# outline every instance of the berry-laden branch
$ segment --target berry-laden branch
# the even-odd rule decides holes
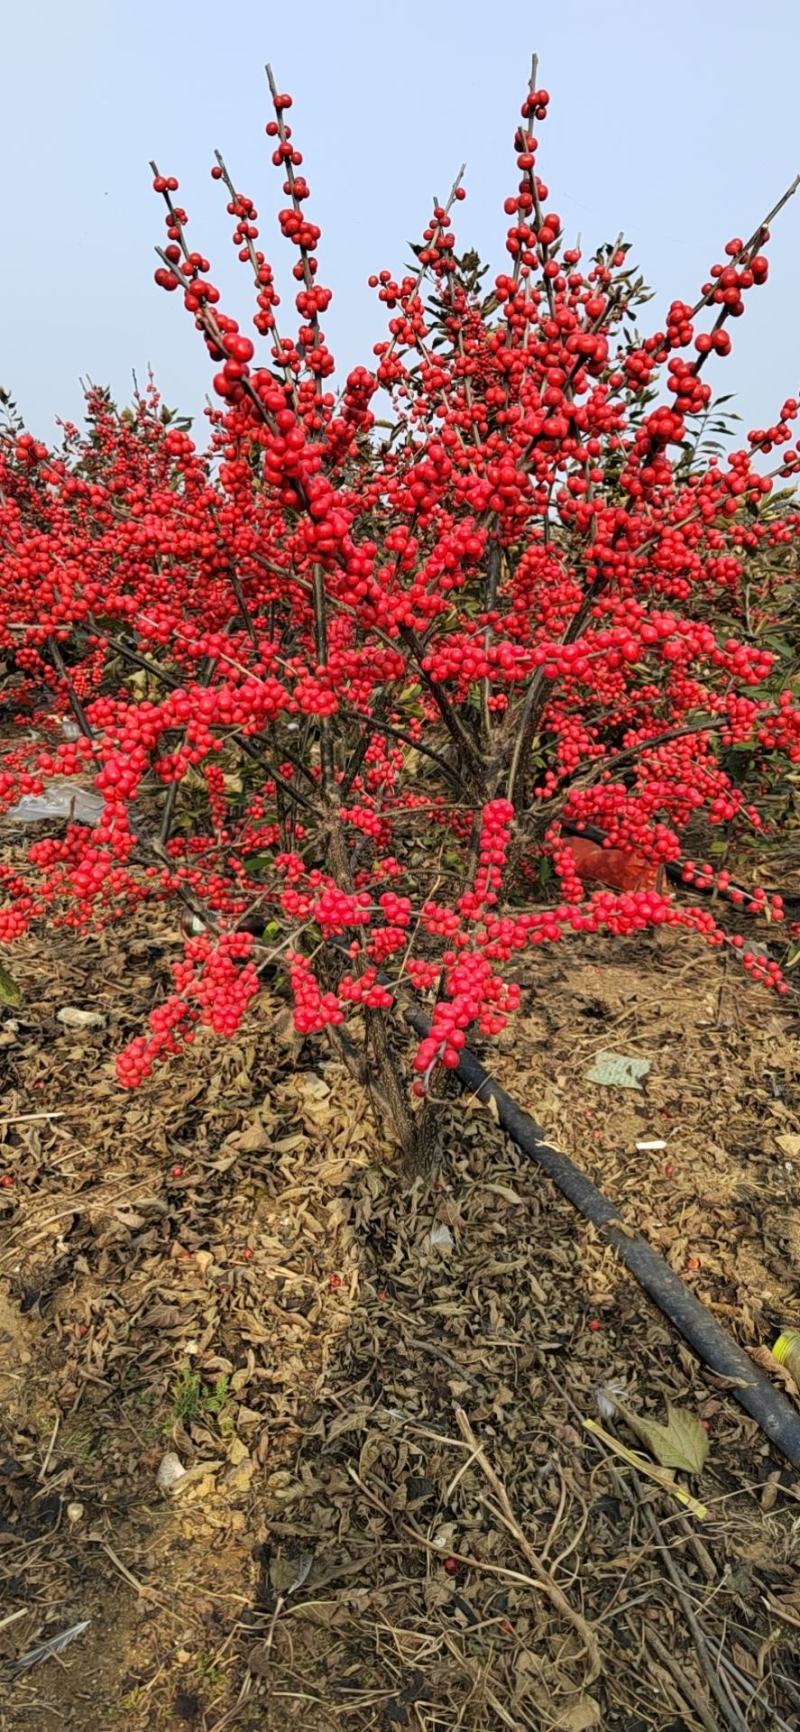
[[[338,380],[323,326],[332,293],[318,278],[320,230],[290,119],[292,100],[267,72],[273,110],[265,129],[283,193],[277,228],[293,253],[288,316],[254,206],[217,151],[210,172],[226,193],[234,246],[254,298],[250,325],[225,307],[208,258],[192,246],[176,179],[152,169],[167,223],[155,281],[182,300],[202,339],[214,376],[205,447],[148,385],[121,414],[102,390],[88,389],[85,428],[68,427],[52,451],[10,415],[0,430],[0,642],[17,730],[2,752],[0,810],[61,777],[102,795],[100,819],[30,843],[24,870],[1,874],[0,941],[9,942],[39,918],[91,926],[147,902],[180,902],[194,919],[167,998],[120,1060],[120,1078],[132,1086],[206,1027],[232,1033],[256,996],[260,957],[284,968],[303,1035],[350,1026],[406,1149],[419,1131],[421,1113],[473,1034],[495,1034],[518,1005],[512,960],[562,937],[679,926],[735,952],[762,985],[788,991],[776,957],[747,944],[734,923],[740,910],[780,920],[781,900],[745,887],[737,837],[766,835],[787,765],[800,763],[800,713],[793,674],[800,514],[792,487],[800,469],[796,396],[744,439],[709,443],[726,425],[707,374],[730,353],[735,322],[766,278],[769,228],[798,185],[795,181],[745,242],[733,236],[694,295],[671,302],[663,329],[637,332],[650,296],[621,238],[586,259],[566,239],[538,161],[550,103],[535,62],[512,135],[517,183],[506,199],[505,265],[492,276],[454,232],[465,194],[461,173],[429,218],[409,269],[372,276],[389,328],[365,363]],[[389,1018],[408,993],[428,1000],[430,1031],[410,1053]],[[713,859],[715,830],[724,833],[725,867],[682,865],[698,836]]]

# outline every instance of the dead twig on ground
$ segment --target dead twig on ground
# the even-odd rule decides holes
[[[496,1511],[522,1551],[534,1575],[554,1607],[574,1628],[584,1644],[590,1665],[588,1682],[597,1677],[602,1670],[602,1661],[596,1636],[587,1621],[571,1604],[528,1540],[513,1511],[504,1485],[475,1436],[465,1411],[457,1406],[456,1417],[462,1435],[474,1454],[474,1459],[495,1494],[498,1507]]]

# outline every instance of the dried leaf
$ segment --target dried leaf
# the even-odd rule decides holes
[[[269,1567],[269,1577],[271,1585],[280,1596],[287,1597],[303,1585],[309,1575],[314,1559],[314,1552],[309,1550],[302,1553],[288,1556],[279,1555],[273,1558]]]
[[[583,1694],[575,1698],[563,1712],[559,1714],[555,1724],[559,1732],[588,1732],[592,1728],[600,1724],[601,1716],[599,1707],[595,1699],[588,1695]]]
[[[237,1139],[239,1151],[243,1153],[254,1153],[262,1151],[270,1147],[271,1140],[269,1134],[265,1129],[257,1112],[246,1128],[239,1135]]]
[[[511,1187],[505,1184],[498,1182],[487,1182],[482,1187],[483,1190],[490,1192],[501,1197],[511,1204],[518,1206],[522,1204],[523,1200],[518,1193]]]
[[[338,1415],[330,1424],[327,1430],[327,1443],[331,1442],[336,1438],[348,1432],[364,1430],[367,1410],[363,1407],[352,1411],[347,1411]]]
[[[667,1421],[665,1425],[644,1418],[617,1401],[617,1409],[635,1433],[661,1466],[694,1474],[700,1473],[708,1455],[709,1444],[707,1435],[699,1420],[687,1410],[667,1404]]]
[[[771,1350],[763,1345],[749,1349],[749,1357],[764,1371],[771,1377],[777,1379],[795,1398],[800,1394],[800,1387],[788,1367],[777,1360]]]
[[[250,1649],[247,1658],[247,1670],[256,1677],[264,1678],[268,1677],[273,1664],[271,1646],[265,1642],[259,1642]]]
[[[777,1145],[789,1159],[800,1159],[800,1134],[794,1133],[783,1133],[775,1137]]]
[[[22,998],[21,990],[13,978],[0,963],[0,1004],[7,1004],[17,1006],[21,1004]]]

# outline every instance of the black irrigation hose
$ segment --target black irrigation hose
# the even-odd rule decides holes
[[[665,871],[668,880],[687,891],[703,895],[714,894],[715,887],[706,883],[696,883],[684,877],[684,869],[679,863],[671,862],[666,864]],[[600,846],[607,840],[606,832],[589,823],[583,824],[564,823],[562,827],[565,834],[577,837],[582,837]],[[764,891],[767,896],[780,896],[785,904],[794,907],[800,900],[800,892],[773,888]],[[717,896],[722,900],[734,902],[729,890],[716,889]],[[741,887],[745,899],[750,894]]]
[[[565,1154],[553,1148],[530,1116],[492,1079],[474,1055],[465,1050],[455,1074],[463,1086],[483,1100],[493,1097],[501,1126],[521,1151],[535,1160],[573,1205],[598,1229],[636,1280],[712,1372],[731,1381],[730,1393],[795,1467],[800,1467],[800,1414],[751,1360],[651,1246],[624,1226],[619,1212]],[[405,1007],[405,1018],[422,1038],[429,1032],[429,1022],[420,1009]]]

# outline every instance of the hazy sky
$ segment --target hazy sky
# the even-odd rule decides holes
[[[645,0],[551,0],[547,7],[516,0],[371,0],[228,0],[226,5],[178,0],[7,0],[3,22],[3,246],[0,381],[15,395],[33,431],[50,437],[54,417],[80,414],[80,376],[108,385],[121,401],[151,364],[166,401],[197,416],[211,375],[202,342],[177,296],[167,296],[153,284],[153,244],[162,238],[162,202],[152,193],[148,159],[179,177],[193,243],[209,257],[228,310],[249,318],[249,277],[235,261],[224,197],[209,175],[215,145],[223,151],[236,182],[256,200],[265,244],[289,295],[288,248],[273,227],[282,179],[269,160],[263,63],[270,58],[280,86],[294,93],[293,126],[313,192],[309,212],[324,230],[319,277],[336,291],[324,325],[343,369],[364,360],[383,331],[381,311],[365,281],[371,269],[402,268],[429,211],[431,194],[444,196],[462,159],[467,159],[468,200],[458,208],[459,243],[475,245],[494,271],[505,267],[503,197],[515,187],[512,135],[534,48],[553,101],[537,164],[570,236],[579,231],[587,252],[622,229],[656,294],[653,323],[675,295],[692,299],[727,237],[748,234],[800,168],[800,0],[676,0],[656,7]],[[746,316],[734,325],[735,353],[713,373],[720,391],[735,391],[746,426],[765,424],[800,383],[798,296],[800,193],[776,226],[769,285],[750,294]]]

